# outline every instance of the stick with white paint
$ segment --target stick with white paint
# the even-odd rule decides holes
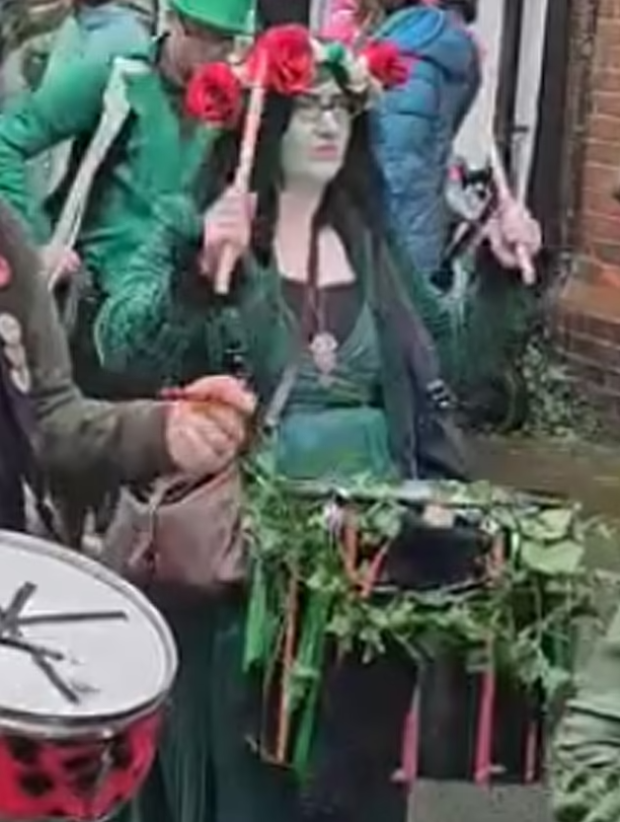
[[[508,183],[507,176],[495,141],[493,138],[490,142],[490,162],[495,184],[497,190],[500,207],[514,199]],[[524,283],[531,286],[536,280],[536,274],[534,265],[530,255],[526,247],[522,244],[517,244],[515,250]]]

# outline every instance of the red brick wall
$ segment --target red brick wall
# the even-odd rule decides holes
[[[559,348],[572,372],[579,379],[585,395],[594,407],[600,411],[602,417],[616,428],[620,417],[620,290],[606,285],[599,285],[576,278],[567,288],[562,300],[562,306],[556,318],[555,335]]]
[[[620,0],[576,0],[575,9],[571,86],[567,111],[569,143],[566,148],[568,184],[567,210],[573,219],[572,241],[574,257],[574,274],[562,296],[558,313],[558,343],[574,373],[580,378],[584,390],[615,427],[620,419],[620,205],[611,197],[620,168]],[[598,3],[598,17],[594,30],[591,25],[593,4]],[[577,112],[577,100],[584,89],[586,107]]]
[[[582,171],[580,212],[578,216],[579,258],[579,273],[591,281],[604,282],[608,281],[620,287],[620,206],[610,197],[620,165],[620,0],[600,0],[599,14],[591,64],[590,85],[590,113],[586,120],[584,166]]]

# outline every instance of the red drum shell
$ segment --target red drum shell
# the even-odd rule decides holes
[[[154,762],[164,709],[176,675],[178,659],[174,638],[162,615],[136,589],[96,562],[42,539],[0,531],[0,664],[0,820],[23,821],[63,819],[73,822],[97,822],[111,815],[136,795]],[[40,665],[32,648],[48,655],[48,669]],[[75,698],[68,698],[66,692],[53,685],[60,680]],[[10,641],[23,643],[21,649],[11,645]],[[20,608],[18,599],[29,591]]]
[[[106,818],[135,796],[145,779],[154,761],[163,711],[161,707],[152,713],[135,720],[106,738],[102,736],[69,740],[35,739],[15,734],[0,735],[0,818],[14,820],[69,819],[78,822],[91,822]]]

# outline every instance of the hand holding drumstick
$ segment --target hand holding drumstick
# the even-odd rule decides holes
[[[216,294],[228,294],[230,278],[236,262],[249,246],[251,238],[251,227],[256,205],[256,197],[250,193],[250,181],[257,145],[266,96],[266,84],[269,65],[268,53],[264,52],[259,55],[253,80],[241,147],[239,162],[232,187],[224,194],[220,202],[221,211],[219,215],[211,213],[205,221],[205,231],[203,249],[203,271],[211,276],[214,271],[214,286]],[[232,242],[222,243],[217,251],[217,258],[209,259],[209,249],[214,252],[214,242],[221,242],[224,225],[232,237]],[[227,212],[227,220],[223,218],[224,208]],[[208,230],[210,216],[211,217],[210,238]],[[214,230],[218,224],[220,229]]]
[[[214,281],[222,266],[224,256],[228,258],[228,264],[232,269],[239,258],[244,255],[250,246],[253,220],[256,206],[256,195],[232,186],[230,186],[209,210],[204,218],[203,243],[199,269],[204,277]]]
[[[166,424],[165,436],[169,454],[174,466],[183,473],[193,475],[216,474],[228,466],[239,454],[247,438],[249,422],[256,409],[256,399],[239,380],[227,375],[201,378],[183,389],[174,389],[162,392],[162,398],[171,402]]]

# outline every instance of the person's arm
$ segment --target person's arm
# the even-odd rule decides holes
[[[39,203],[29,190],[27,170],[28,162],[67,139],[88,135],[94,132],[103,108],[103,97],[111,67],[107,63],[85,59],[71,61],[64,70],[59,66],[51,77],[37,91],[23,95],[21,99],[0,116],[0,196],[10,204],[27,223],[39,243],[44,244],[49,240],[49,228]]]
[[[166,411],[163,405],[152,402],[113,404],[88,400],[83,397],[73,382],[67,344],[50,296],[40,275],[37,256],[28,245],[18,219],[3,207],[0,211],[0,251],[9,263],[11,270],[10,284],[0,291],[0,312],[13,315],[22,329],[23,342],[32,382],[31,394],[35,413],[36,430],[35,443],[46,471],[60,479],[82,477],[86,481],[96,477],[98,483],[148,480],[173,468],[166,446],[165,433]]]
[[[151,231],[124,271],[117,272],[114,283],[99,311],[94,328],[95,343],[102,366],[112,372],[127,375],[135,374],[140,379],[158,387],[180,380],[193,363],[201,363],[204,373],[211,373],[221,367],[221,350],[217,312],[210,291],[194,271],[184,269],[192,263],[192,248],[197,260],[202,234],[202,219],[188,197],[167,198],[160,204]]]
[[[569,703],[553,745],[552,758],[552,793],[555,822],[616,822],[620,817],[620,612],[618,610],[605,637],[598,646],[578,685],[576,695]]]

